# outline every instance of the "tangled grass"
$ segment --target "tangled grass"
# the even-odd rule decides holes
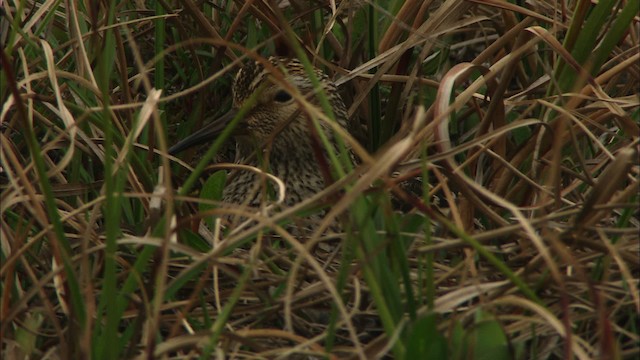
[[[1,112],[1,333],[3,358],[360,358],[471,358],[476,359],[635,358],[640,354],[638,281],[640,273],[639,172],[639,75],[638,0],[589,2],[401,1],[94,1],[1,1],[0,38],[2,43]],[[230,149],[187,154],[181,160],[166,155],[167,147],[228,108],[231,75],[243,60],[275,54],[295,57],[324,69],[336,81],[349,108],[352,129],[341,137],[362,161],[352,169],[330,160],[331,171],[344,174],[331,187],[293,208],[255,213],[216,202],[225,176],[211,162],[228,162]],[[284,224],[300,221],[312,213],[325,214],[311,238],[295,237]],[[233,212],[256,220],[234,228],[223,228],[216,219]],[[342,234],[329,234],[321,230],[337,220],[342,226]]]

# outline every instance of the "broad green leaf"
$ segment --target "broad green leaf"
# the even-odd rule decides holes
[[[226,181],[226,171],[217,171],[207,179],[201,191],[200,196],[201,199],[212,200],[221,200],[223,191]],[[199,209],[202,213],[215,208],[214,205],[203,203],[199,203]]]
[[[416,359],[448,359],[447,343],[446,338],[437,330],[437,323],[438,317],[436,313],[430,313],[419,318],[411,328],[407,344],[405,356],[405,360]]]

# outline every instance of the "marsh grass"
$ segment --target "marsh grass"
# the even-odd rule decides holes
[[[638,280],[640,270],[638,204],[639,74],[638,1],[508,3],[452,0],[440,1],[245,2],[137,1],[101,2],[1,1],[0,38],[2,42],[1,110],[1,333],[3,358],[305,358],[430,358],[473,359],[634,358],[640,353]],[[307,68],[322,67],[338,84],[350,112],[350,132],[338,128],[343,150],[325,162],[337,182],[294,208],[263,213],[218,202],[226,174],[210,164],[231,159],[225,140],[175,159],[166,154],[167,147],[230,108],[230,83],[239,63],[274,54],[299,58]],[[315,213],[324,215],[309,238],[301,239],[286,231]],[[319,93],[321,108],[304,110],[312,122],[333,121],[326,94]],[[216,219],[231,213],[254,220],[225,230]],[[336,236],[324,231],[338,221],[344,231]],[[276,179],[271,179],[274,196],[284,190]],[[350,150],[361,160],[355,167],[348,160]]]

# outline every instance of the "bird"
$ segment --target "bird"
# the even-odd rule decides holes
[[[235,163],[261,168],[263,164],[268,163],[267,171],[281,180],[285,184],[284,206],[292,206],[323,190],[331,180],[326,169],[326,151],[337,151],[337,135],[326,122],[320,121],[319,126],[333,148],[317,151],[323,147],[314,134],[308,112],[299,99],[303,98],[320,110],[320,101],[313,84],[302,63],[297,59],[281,57],[271,57],[248,62],[239,69],[232,86],[233,105],[230,111],[177,143],[168,150],[170,154],[175,155],[193,146],[214,140],[254,93],[257,97],[254,104],[236,126],[232,135],[236,142]],[[264,199],[261,176],[254,171],[242,171],[228,179],[222,194],[222,202],[258,207]],[[324,71],[314,67],[313,71],[329,103],[336,121],[343,129],[347,129],[347,110],[335,84]]]

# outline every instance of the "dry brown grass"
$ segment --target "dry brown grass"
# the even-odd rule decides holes
[[[637,0],[615,3],[530,2],[519,4],[490,1],[270,1],[200,2],[182,1],[58,2],[1,1],[0,39],[2,43],[1,114],[1,333],[3,358],[305,358],[313,354],[330,358],[479,358],[486,353],[501,358],[635,358],[640,352],[638,329],[640,261],[639,180],[639,57]],[[206,179],[201,152],[177,159],[166,156],[166,147],[229,107],[229,79],[242,60],[270,54],[305,57],[334,77],[349,107],[352,129],[340,133],[362,162],[325,191],[295,207],[265,215],[194,195],[216,186],[200,183],[187,192],[186,177]],[[329,203],[328,211],[310,239],[296,238],[284,223],[299,221]],[[255,221],[225,231],[211,217],[239,213]],[[346,233],[330,237],[323,230],[336,220]],[[308,113],[324,122],[327,118],[313,108]],[[230,158],[219,150],[217,162]],[[409,210],[398,213],[392,203]]]

